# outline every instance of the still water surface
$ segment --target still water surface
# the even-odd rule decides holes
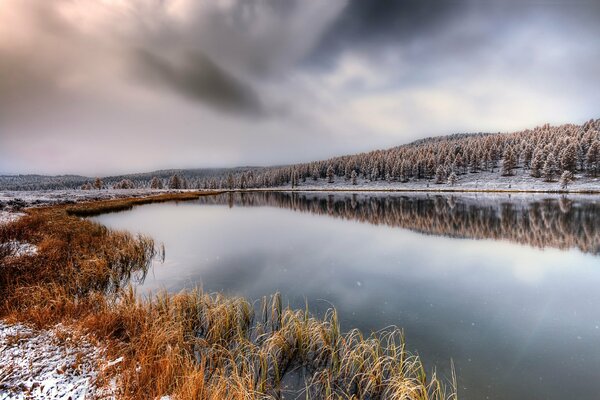
[[[594,197],[550,198],[535,196],[451,196],[380,194],[271,193],[222,194],[190,202],[145,205],[125,212],[102,215],[94,219],[108,226],[151,235],[166,246],[165,264],[155,264],[139,291],[154,291],[163,288],[173,292],[196,286],[254,299],[279,291],[292,307],[304,307],[306,298],[313,313],[320,314],[333,305],[338,309],[343,330],[356,327],[367,333],[394,325],[405,329],[409,347],[419,352],[428,368],[449,376],[451,358],[457,369],[460,399],[600,399],[600,200]]]

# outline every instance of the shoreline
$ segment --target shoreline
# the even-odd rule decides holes
[[[7,328],[47,332],[60,325],[79,337],[87,335],[104,349],[102,364],[115,367],[90,373],[104,383],[109,382],[117,397],[137,399],[170,397],[184,400],[193,398],[272,399],[281,398],[285,373],[300,367],[310,370],[305,389],[312,398],[348,397],[357,390],[368,395],[373,390],[373,380],[380,382],[378,388],[397,398],[413,393],[423,393],[427,398],[441,400],[456,399],[456,374],[443,381],[433,372],[426,374],[420,357],[405,350],[404,333],[397,328],[362,336],[356,331],[341,332],[336,309],[330,309],[322,319],[313,317],[309,310],[284,308],[279,292],[263,298],[262,317],[249,300],[238,297],[206,293],[199,288],[174,294],[163,292],[151,297],[143,298],[135,293],[136,277],[145,276],[153,258],[160,255],[152,238],[109,229],[84,217],[97,213],[116,211],[154,202],[191,200],[221,192],[189,191],[162,195],[79,202],[45,206],[37,203],[16,220],[0,225],[0,244],[12,240],[30,243],[39,249],[36,253],[17,257],[0,253],[0,289],[6,294],[0,303],[0,320]],[[35,353],[36,360],[44,363],[46,355]],[[358,358],[360,367],[356,372],[352,366]],[[16,351],[13,345],[8,345],[9,351]],[[40,339],[34,332],[33,341]]]
[[[378,188],[374,187],[372,188],[315,188],[264,188],[242,189],[223,189],[222,192],[267,192],[271,191],[286,192],[331,192],[354,193],[363,192],[416,193],[505,193],[556,194],[577,194],[600,195],[600,189],[563,190],[520,189],[439,189],[425,188],[421,189],[417,188]]]

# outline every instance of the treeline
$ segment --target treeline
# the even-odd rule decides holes
[[[565,197],[558,199],[546,199],[529,202],[513,202],[509,200],[490,200],[486,202],[470,202],[455,196],[382,196],[363,194],[348,195],[288,192],[233,192],[220,195],[201,197],[198,201],[204,204],[219,204],[232,206],[271,206],[373,224],[404,228],[421,233],[459,238],[506,240],[539,248],[551,247],[562,249],[576,248],[587,253],[600,254],[600,204],[595,201],[582,201],[574,202]]]
[[[285,187],[309,186],[318,182],[356,184],[360,181],[419,182],[454,185],[467,175],[486,172],[503,176],[510,176],[520,169],[535,179],[551,182],[562,178],[561,183],[565,185],[581,176],[600,177],[600,118],[580,125],[569,124],[557,126],[545,125],[519,132],[488,134],[460,134],[424,139],[394,148],[332,158],[327,160],[276,167],[242,167],[236,168],[163,170],[146,173],[115,176],[102,178],[102,188],[124,188],[219,189]],[[0,189],[9,190],[66,189],[78,188],[94,189],[95,178],[76,176],[47,177],[36,175],[0,176]]]
[[[269,168],[259,171],[249,171],[218,178],[214,177],[203,181],[202,188],[256,188],[286,186],[301,186],[307,182],[325,180],[330,183],[342,181],[356,184],[357,180],[401,182],[418,181],[429,181],[440,184],[455,184],[463,175],[487,171],[506,176],[513,175],[518,168],[525,169],[530,176],[546,181],[556,181],[567,171],[567,179],[572,180],[579,174],[595,177],[600,175],[600,119],[589,121],[582,125],[569,124],[558,126],[545,125],[532,129],[511,133],[481,134],[462,134],[426,139],[389,149],[332,158],[321,161]]]

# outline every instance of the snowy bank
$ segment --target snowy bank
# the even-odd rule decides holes
[[[50,330],[36,330],[20,324],[9,324],[0,320],[0,400],[17,399],[80,399],[99,398],[108,399],[115,398],[114,383],[101,387],[95,385],[99,375],[108,364],[105,360],[105,350],[92,344],[85,337],[76,338],[63,326],[59,325]]]
[[[82,202],[129,198],[136,197],[144,197],[161,194],[172,193],[186,192],[186,190],[165,190],[143,189],[113,189],[91,190],[81,190],[74,189],[70,190],[49,190],[27,191],[0,191],[0,215],[10,212],[17,212],[28,207],[34,207],[64,204],[72,204]]]
[[[352,184],[351,180],[336,176],[333,183],[329,183],[326,179],[300,181],[294,190],[317,190],[378,191],[429,191],[433,192],[440,191],[486,191],[493,192],[497,191],[520,192],[545,192],[600,193],[600,177],[593,178],[581,174],[577,174],[574,181],[570,183],[566,189],[561,187],[559,181],[546,182],[539,178],[530,177],[529,171],[518,167],[512,176],[501,176],[496,172],[483,172],[460,174],[455,184],[451,185],[445,182],[438,184],[433,180],[416,180],[405,182],[381,180],[372,180],[357,178],[356,184]],[[262,190],[291,189],[291,185],[281,186],[282,187],[266,188]]]

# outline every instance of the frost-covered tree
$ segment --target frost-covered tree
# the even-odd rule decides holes
[[[562,174],[559,181],[561,188],[566,190],[567,189],[569,184],[573,181],[574,177],[573,173],[571,171],[565,170]]]
[[[594,177],[598,176],[600,173],[600,140],[593,141],[588,150],[586,156],[586,167],[588,174]]]
[[[446,172],[445,168],[441,165],[437,167],[435,177],[435,183],[438,184],[442,184],[445,180],[446,182]]]
[[[182,179],[178,176],[180,175],[174,174],[169,180],[169,189],[181,189],[183,188],[183,184]]]
[[[544,164],[544,153],[541,149],[537,149],[534,153],[531,164],[530,175],[533,177],[537,178],[541,177],[542,171]]]
[[[553,154],[554,153],[550,153],[547,158],[543,168],[543,177],[546,182],[550,182],[550,181],[554,180],[556,173],[557,175],[558,168],[556,160]]]
[[[98,177],[97,177],[94,182],[94,188],[96,188],[98,190],[102,189],[102,188],[104,184],[102,180]]]
[[[448,179],[447,183],[452,186],[453,186],[457,183],[458,179],[458,177],[455,172],[451,172],[448,178]]]
[[[127,179],[123,179],[113,186],[114,189],[132,189],[134,188],[134,184],[131,180]]]
[[[357,185],[357,174],[355,170],[352,170],[351,174],[350,175],[351,180],[352,184],[353,185]]]
[[[503,156],[502,171],[502,175],[507,176],[513,175],[513,171],[516,167],[517,162],[515,153],[510,145],[505,151]]]
[[[330,165],[329,165],[326,172],[327,180],[328,178],[328,183],[334,183],[334,170],[332,166]]]
[[[566,147],[560,152],[560,167],[565,171],[575,172],[577,164],[577,147],[575,144],[571,144]]]
[[[152,189],[163,189],[163,185],[162,180],[160,180],[157,176],[153,177],[150,183],[151,190]]]

